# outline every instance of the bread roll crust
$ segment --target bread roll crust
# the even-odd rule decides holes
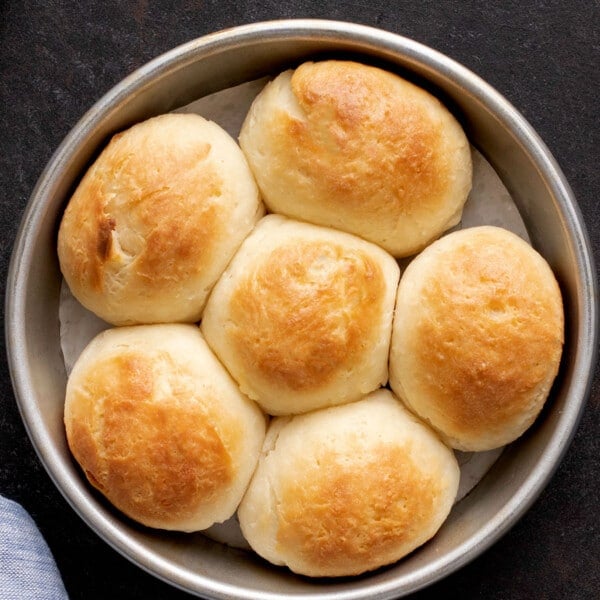
[[[453,454],[430,429],[413,417],[389,391],[381,389],[356,402],[297,416],[276,418],[271,424],[259,465],[238,512],[242,531],[256,552],[275,564],[284,564],[297,573],[312,576],[337,576],[356,575],[398,560],[433,536],[449,513],[458,487],[459,469]]]
[[[254,365],[265,378],[295,390],[309,389],[317,382],[328,383],[341,365],[351,360],[369,336],[370,327],[377,319],[380,309],[379,302],[384,290],[383,274],[380,265],[364,253],[337,244],[301,240],[293,245],[281,247],[265,258],[263,263],[239,282],[230,300],[231,321],[228,327],[232,342],[243,356],[248,366]],[[317,264],[338,261],[337,265],[319,270]],[[340,309],[341,293],[349,305]]]
[[[78,360],[68,381],[65,408],[65,423],[69,447],[91,483],[125,514],[147,526],[188,531],[202,529],[229,518],[235,510],[253,471],[264,436],[265,420],[259,409],[239,392],[222,367],[210,352],[196,327],[191,325],[154,325],[107,330],[94,339]]]
[[[350,235],[271,215],[264,218],[242,246],[209,298],[201,326],[208,342],[239,384],[241,389],[271,414],[290,414],[356,399],[387,381],[387,361],[395,290],[399,276],[399,268],[393,259],[378,247]]]
[[[210,289],[243,239],[263,212],[256,185],[240,149],[223,129],[195,114],[167,114],[144,121],[115,136],[87,172],[69,202],[59,229],[58,252],[62,272],[72,292],[81,303],[109,323],[120,325],[141,323],[198,321]]]
[[[399,285],[390,356],[390,383],[395,392],[420,416],[430,423],[454,447],[462,450],[479,451],[501,446],[516,439],[531,425],[543,406],[558,370],[564,337],[564,318],[560,289],[548,264],[532,247],[512,233],[498,227],[482,226],[450,234],[430,246],[408,266]]]
[[[240,133],[240,143],[255,174],[266,204],[272,211],[295,218],[348,231],[380,245],[395,256],[406,256],[414,253],[459,221],[471,184],[472,170],[469,144],[459,124],[444,106],[426,91],[387,71],[354,62],[329,60],[303,63],[296,70],[284,72],[265,88],[253,104]]]

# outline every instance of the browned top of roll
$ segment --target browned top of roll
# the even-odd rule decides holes
[[[434,243],[408,266],[400,283],[394,324],[390,365],[392,387],[416,412],[438,429],[454,447],[466,450],[484,450],[505,444],[516,438],[531,424],[543,405],[557,372],[562,351],[564,318],[560,291],[550,267],[534,249],[515,235],[500,228],[484,226],[453,233]]]
[[[352,364],[361,347],[373,336],[372,325],[378,323],[385,288],[382,269],[375,259],[358,249],[349,249],[334,242],[300,240],[293,244],[279,248],[240,281],[230,300],[231,321],[228,325],[232,343],[237,347],[249,366],[257,368],[265,377],[286,387],[300,390],[327,383],[342,364]],[[320,263],[332,265],[318,272]]]
[[[222,227],[214,205],[206,200],[220,193],[223,177],[210,166],[199,170],[198,165],[208,157],[210,145],[203,141],[187,152],[176,146],[157,148],[158,138],[172,128],[161,118],[161,126],[155,121],[155,126],[145,132],[130,131],[125,140],[123,133],[115,135],[103,155],[101,160],[86,176],[67,212],[62,232],[72,222],[78,231],[71,231],[72,240],[78,232],[78,245],[71,250],[71,270],[76,281],[99,292],[106,291],[105,271],[117,254],[136,255],[144,232],[143,249],[136,260],[136,278],[147,287],[156,288],[176,279],[183,271],[192,268],[197,272],[204,261],[209,259],[212,242]],[[196,194],[188,196],[178,192],[176,186],[185,187],[185,179],[194,179],[188,183],[206,191],[206,195]],[[90,234],[85,236],[80,234],[89,230]]]
[[[332,201],[345,208],[361,208],[367,214],[383,210],[376,193],[365,194],[364,185],[376,190],[389,188],[393,191],[388,200],[396,214],[409,213],[417,209],[425,211],[435,206],[451,175],[450,158],[438,152],[444,125],[429,118],[429,107],[420,107],[417,102],[426,96],[425,92],[385,71],[350,62],[327,61],[318,63],[304,63],[294,73],[291,82],[293,92],[306,117],[305,123],[291,122],[289,131],[292,145],[305,151],[299,153],[300,171],[311,171],[314,178],[323,181],[332,193]],[[346,162],[353,166],[352,170],[342,171],[335,167]],[[399,87],[407,101],[399,101]]]
[[[188,519],[198,511],[198,497],[207,502],[215,501],[218,493],[232,482],[234,475],[230,455],[223,443],[212,419],[206,417],[193,396],[182,397],[182,390],[162,402],[152,402],[157,376],[168,376],[167,372],[156,371],[164,364],[159,361],[143,361],[134,352],[102,361],[95,365],[93,375],[86,381],[87,391],[99,400],[101,415],[96,415],[92,407],[87,419],[73,419],[70,434],[70,444],[93,484],[101,491],[107,493],[114,504],[126,513],[145,523],[168,523]],[[239,430],[234,435],[241,436],[243,431]]]

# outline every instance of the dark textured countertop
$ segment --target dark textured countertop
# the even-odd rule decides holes
[[[375,26],[415,39],[451,56],[491,83],[524,114],[550,148],[575,192],[592,240],[596,261],[600,261],[600,136],[598,92],[600,88],[600,5],[597,0],[586,1],[392,2],[379,0],[230,2],[221,0],[154,2],[128,0],[96,2],[5,0],[0,9],[0,61],[1,135],[0,232],[2,292],[3,296],[11,249],[25,205],[41,171],[64,136],[89,107],[124,76],[166,50],[207,33],[235,25],[278,18],[310,17],[346,20]],[[600,380],[596,372],[591,396],[572,445],[549,485],[518,524],[488,551],[453,575],[419,593],[413,598],[579,599],[600,597]],[[37,522],[55,556],[71,598],[183,598],[187,596],[138,569],[100,540],[68,506],[42,467],[28,439],[17,410],[9,376],[5,349],[2,345],[0,381],[0,493],[23,504]]]

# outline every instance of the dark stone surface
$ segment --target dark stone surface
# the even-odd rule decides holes
[[[295,17],[318,17],[365,23],[416,39],[458,60],[492,84],[524,114],[551,149],[576,194],[592,239],[596,260],[600,260],[600,191],[598,103],[600,52],[600,4],[596,1],[580,1],[392,2],[379,0],[230,2],[221,0],[153,2],[128,0],[96,2],[5,0],[0,7],[0,234],[2,295],[4,291],[10,252],[25,205],[41,171],[64,136],[90,106],[123,77],[152,58],[181,43],[218,29],[256,21]],[[596,372],[592,394],[573,443],[547,489],[514,528],[483,555],[448,578],[416,594],[413,598],[560,599],[600,598],[600,380]],[[0,357],[0,493],[22,503],[34,517],[52,549],[72,598],[182,598],[187,596],[146,574],[113,551],[84,525],[59,494],[36,457],[19,416],[9,378],[4,345]]]

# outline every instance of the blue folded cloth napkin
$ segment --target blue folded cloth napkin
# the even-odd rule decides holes
[[[66,600],[68,596],[55,562],[49,548],[30,515],[17,503],[0,496],[0,600]]]

